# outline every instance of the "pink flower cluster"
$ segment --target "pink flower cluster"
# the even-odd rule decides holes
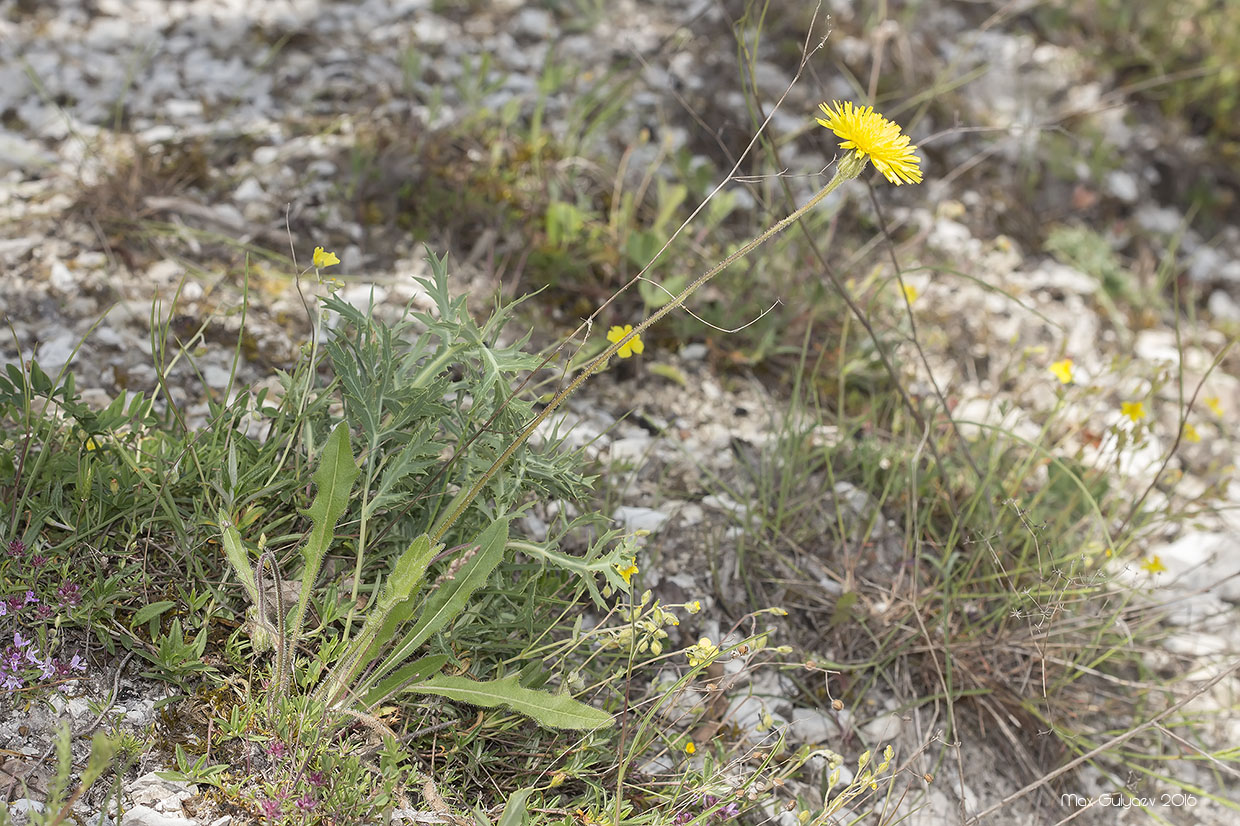
[[[77,653],[67,662],[48,656],[41,656],[32,640],[23,636],[19,630],[13,633],[12,643],[0,653],[0,687],[9,691],[14,691],[25,688],[27,679],[42,681],[71,676],[74,671],[84,671],[87,665]],[[30,677],[30,673],[36,670],[38,675]]]
[[[25,570],[34,576],[25,583],[35,588],[21,586],[17,592],[0,596],[0,618],[8,618],[5,624],[16,622],[19,627],[12,632],[12,643],[0,649],[0,688],[11,692],[23,689],[39,682],[70,677],[76,672],[85,671],[86,665],[81,656],[76,654],[67,662],[41,652],[34,639],[23,634],[23,628],[30,629],[32,620],[39,624],[53,617],[57,609],[75,606],[81,602],[81,588],[75,583],[66,580],[59,584],[54,597],[49,596],[51,586],[40,587],[39,575],[48,562],[47,558],[35,553],[21,540],[13,540],[7,544],[7,554],[10,559],[25,560]],[[0,634],[5,632],[4,626],[0,624]]]

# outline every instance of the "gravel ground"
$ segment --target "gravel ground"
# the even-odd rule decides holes
[[[421,249],[404,235],[371,224],[342,204],[351,146],[374,131],[421,135],[484,111],[534,112],[546,66],[563,67],[567,77],[541,104],[548,129],[567,135],[582,98],[611,70],[633,72],[631,98],[610,128],[583,141],[592,152],[619,158],[642,128],[654,128],[671,149],[722,159],[740,152],[751,135],[729,28],[739,6],[707,0],[560,5],[506,0],[456,5],[420,0],[241,2],[230,0],[87,0],[40,3],[0,1],[0,308],[12,334],[0,342],[4,362],[35,355],[49,374],[71,361],[87,400],[101,404],[122,390],[151,390],[151,322],[166,317],[183,336],[210,320],[198,366],[208,389],[226,386],[238,324],[243,245],[278,253],[322,244],[339,252],[346,293],[361,302],[373,287],[390,304],[417,297],[410,276],[425,273]],[[910,274],[927,363],[901,351],[915,394],[946,386],[959,420],[1003,424],[1034,439],[1058,399],[1045,371],[1049,362],[1069,353],[1088,392],[1071,396],[1065,421],[1093,422],[1097,431],[1120,419],[1119,401],[1152,393],[1155,433],[1177,433],[1175,392],[1164,376],[1177,365],[1226,411],[1240,410],[1234,359],[1205,375],[1240,316],[1240,230],[1233,224],[1203,238],[1176,205],[1181,170],[1199,168],[1209,149],[1180,125],[1160,121],[1120,89],[1116,78],[1069,49],[1038,40],[994,4],[930,2],[907,27],[892,19],[873,29],[850,3],[830,3],[832,37],[771,121],[786,169],[818,172],[832,162],[832,146],[807,117],[819,101],[856,96],[837,63],[865,72],[874,54],[886,49],[903,70],[971,78],[951,124],[921,116],[910,130],[926,155],[927,185],[883,192],[890,218],[911,231],[900,261],[953,267],[967,278]],[[646,583],[668,601],[709,590],[691,548],[708,531],[725,531],[745,506],[708,489],[711,474],[735,477],[738,454],[769,449],[780,404],[757,382],[718,379],[699,344],[655,356],[690,377],[687,387],[603,378],[572,403],[567,414],[601,460],[645,461],[626,486],[615,517],[630,527],[655,530]],[[1151,547],[1167,565],[1163,595],[1175,607],[1167,649],[1207,675],[1240,651],[1235,609],[1240,596],[1240,523],[1226,510]],[[1198,322],[1184,331],[1183,365],[1174,331],[1157,318],[1130,335],[1117,334],[1097,309],[1098,280],[1045,255],[1032,241],[1049,221],[1082,220],[1149,271],[1176,244],[1184,281],[1205,297]],[[39,756],[58,715],[86,734],[98,716],[87,700],[104,701],[135,730],[150,722],[159,687],[136,679],[115,661],[48,712],[10,713],[0,724],[0,755]],[[261,382],[294,358],[306,332],[302,302],[279,267],[254,266],[243,380]],[[949,765],[905,824],[959,823],[959,792],[975,812],[1017,788],[1003,756],[982,744],[967,751],[963,778]],[[1064,155],[1053,128],[1066,123],[1075,135],[1101,135],[1119,159],[1100,177],[1071,154],[1058,160],[1072,171],[1026,194],[1018,186],[1022,165]],[[1190,490],[1234,473],[1235,416],[1200,419],[1201,440],[1178,458]],[[484,233],[448,240],[460,289],[483,299],[496,285],[492,262],[519,249],[522,239]],[[164,766],[145,765],[125,789],[135,803],[124,823],[186,824],[185,789],[147,774]],[[774,677],[754,690],[795,742],[813,742],[836,730],[838,721],[788,702],[792,689]],[[798,64],[769,38],[759,51],[754,83],[768,108],[790,87]],[[881,709],[857,726],[863,741],[927,737],[918,722]],[[1143,449],[1124,452],[1121,482],[1141,491],[1170,440],[1154,435]],[[172,396],[204,422],[203,383],[187,366],[173,373]],[[164,228],[141,245],[95,219],[109,209]],[[1068,816],[1024,799],[1005,811],[1004,823],[1052,823]],[[1205,806],[1157,810],[1172,823],[1231,823],[1225,811]],[[825,501],[864,514],[875,506],[864,491],[835,487]],[[638,175],[658,159],[658,142],[635,150],[627,163]],[[791,4],[773,25],[807,25],[812,7]],[[1235,707],[1234,676],[1206,698],[1221,708]],[[844,187],[832,201],[869,209],[860,184]],[[1240,742],[1240,723],[1221,715],[1218,744]],[[668,502],[658,491],[669,475],[694,496]],[[820,185],[813,175],[791,175],[789,184],[801,199]],[[1145,812],[1108,810],[1104,823],[1145,823]],[[740,209],[757,209],[762,193],[738,183]],[[623,416],[633,408],[666,427],[659,435]],[[112,173],[126,167],[143,185],[120,186]],[[719,638],[718,619],[696,630]],[[1218,781],[1184,768],[1207,788]]]

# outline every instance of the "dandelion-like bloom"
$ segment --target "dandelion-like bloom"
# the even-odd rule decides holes
[[[620,347],[617,353],[621,359],[628,358],[634,354],[641,354],[644,350],[644,344],[639,336],[635,336]],[[633,327],[629,324],[622,327],[618,326],[612,326],[607,333],[607,340],[612,343],[620,341],[632,331]]]
[[[1121,413],[1135,423],[1140,421],[1146,417],[1146,412],[1142,401],[1130,402],[1126,401],[1121,403]]]
[[[1153,575],[1167,570],[1161,559],[1157,554],[1148,558],[1140,567],[1149,574]]]
[[[312,259],[313,266],[317,269],[321,269],[339,264],[340,262],[337,256],[332,252],[326,252],[323,247],[318,246],[314,248]]]
[[[1073,380],[1073,363],[1072,359],[1066,358],[1049,365],[1049,371],[1055,375],[1062,384],[1070,384]]]
[[[902,134],[900,126],[878,114],[869,106],[856,108],[851,102],[834,102],[830,107],[825,102],[819,106],[827,117],[817,119],[818,123],[841,138],[840,148],[854,151],[853,161],[862,163],[867,159],[893,184],[920,183],[923,177],[919,166],[920,160],[914,153],[916,146],[910,144],[910,137]]]

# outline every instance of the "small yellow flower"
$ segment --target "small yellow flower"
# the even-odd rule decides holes
[[[1142,401],[1131,402],[1127,401],[1121,403],[1121,413],[1135,423],[1140,421],[1146,417],[1146,412]]]
[[[1062,384],[1068,384],[1072,382],[1074,377],[1073,372],[1073,361],[1069,358],[1065,358],[1050,365],[1048,369],[1057,377]]]
[[[854,160],[863,162],[866,158],[893,184],[922,182],[920,160],[914,153],[916,146],[910,145],[910,138],[902,133],[899,125],[874,112],[870,106],[855,108],[852,102],[835,102],[829,107],[825,102],[819,106],[827,117],[817,119],[818,123],[831,131],[841,139],[840,148],[855,151]]]
[[[644,350],[644,344],[639,336],[635,336],[618,349],[618,356],[623,359],[628,358],[634,354],[641,354]],[[624,327],[612,326],[607,333],[607,340],[613,344],[622,340],[633,330],[632,325],[624,325]]]
[[[1217,416],[1221,418],[1223,415],[1223,409],[1218,396],[1209,396],[1204,399],[1204,402],[1209,409]]]
[[[1194,425],[1186,421],[1183,426],[1182,434],[1185,441],[1192,443],[1198,443],[1201,441],[1201,437]]]
[[[631,579],[633,574],[637,573],[639,569],[635,562],[631,562],[627,567],[617,569],[620,576],[624,579],[626,584],[631,584]]]
[[[697,643],[686,650],[686,654],[690,667],[696,667],[711,662],[720,654],[720,649],[707,637],[701,637]]]
[[[332,252],[327,252],[320,246],[315,246],[312,258],[313,266],[317,269],[321,269],[335,265],[340,263],[338,257]]]
[[[1152,575],[1168,570],[1167,569],[1157,554],[1148,558],[1140,567],[1149,574]]]
[[[693,741],[689,741],[685,744],[684,749],[685,753],[689,755],[693,755],[696,751],[696,746]]]
[[[916,301],[919,296],[919,292],[916,287],[910,284],[905,284],[902,288],[903,293],[906,300],[910,305]]]
[[[700,600],[694,600],[694,601],[686,605],[686,610],[691,614],[695,614],[701,611],[702,608]]]

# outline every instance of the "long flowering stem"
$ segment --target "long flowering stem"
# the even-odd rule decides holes
[[[732,253],[687,286],[667,304],[655,311],[624,336],[611,343],[601,354],[589,362],[573,380],[550,400],[544,409],[533,418],[484,473],[480,476],[457,506],[432,534],[432,542],[437,543],[459,519],[486,485],[543,422],[570,396],[624,346],[640,335],[674,309],[683,305],[694,292],[729,266],[745,256],[796,221],[830,194],[844,181],[859,174],[864,165],[847,156],[840,163],[832,180],[802,206]]]

